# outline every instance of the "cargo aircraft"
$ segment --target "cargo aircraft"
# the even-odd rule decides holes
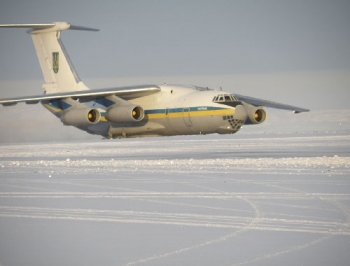
[[[1,24],[0,28],[28,28],[27,32],[31,35],[42,71],[45,82],[43,86],[44,94],[36,96],[20,97],[5,99],[0,99],[0,103],[4,106],[11,106],[21,102],[32,104],[40,103],[57,117],[64,125],[73,126],[92,134],[96,134],[108,138],[116,138],[185,135],[218,133],[223,134],[233,134],[240,130],[243,125],[264,123],[267,115],[263,107],[291,110],[295,113],[306,112],[310,110],[293,106],[222,91],[218,91],[207,88],[194,86],[160,85],[143,85],[90,90],[80,79],[60,38],[61,30],[76,30],[99,31],[96,29],[72,25],[66,22],[55,22],[47,24]]]

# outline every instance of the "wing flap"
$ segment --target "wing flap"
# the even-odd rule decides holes
[[[91,101],[98,98],[102,98],[107,96],[114,95],[119,97],[123,99],[131,99],[156,93],[161,90],[159,86],[155,85],[145,85],[141,86],[126,87],[116,88],[100,89],[94,90],[90,90],[71,92],[59,93],[39,95],[37,96],[19,97],[4,99],[0,99],[0,103],[4,106],[9,106],[14,105],[20,102],[24,102],[27,104],[36,104],[42,101],[56,100],[60,99],[71,98],[78,99],[82,102],[86,102]]]
[[[284,104],[266,100],[256,98],[242,95],[236,94],[234,94],[236,98],[240,101],[245,102],[254,106],[263,106],[277,109],[290,110],[294,112],[295,113],[305,112],[309,112],[309,109],[302,108],[290,105]]]

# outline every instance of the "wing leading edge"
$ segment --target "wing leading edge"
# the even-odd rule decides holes
[[[36,96],[20,97],[4,99],[0,99],[0,103],[4,106],[9,106],[14,105],[20,102],[24,102],[28,104],[36,104],[44,100],[53,100],[70,98],[77,99],[81,102],[86,102],[91,101],[95,99],[109,96],[114,95],[124,99],[131,99],[156,93],[161,90],[159,86],[155,85],[142,85],[144,86],[123,87],[119,88],[115,88],[101,89],[80,91],[60,93],[46,94]]]
[[[240,101],[245,102],[254,106],[262,106],[279,109],[288,110],[294,111],[294,113],[307,112],[311,111],[308,109],[298,107],[290,105],[284,104],[266,100],[256,98],[242,95],[236,94],[234,94],[236,98]]]

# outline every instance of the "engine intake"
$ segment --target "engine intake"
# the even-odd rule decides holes
[[[119,106],[113,106],[107,110],[105,116],[108,121],[116,123],[121,123],[136,122],[141,121],[144,117],[144,111],[140,106],[130,105],[121,105]]]
[[[247,110],[248,116],[247,120],[246,120],[245,124],[259,124],[265,121],[265,120],[267,116],[266,111],[263,109],[257,108],[253,108],[255,109]]]
[[[257,123],[261,123],[265,121],[266,117],[266,113],[264,109],[258,109],[254,112],[254,122]],[[252,117],[251,119],[249,115],[249,117],[252,121],[253,120]]]
[[[100,120],[101,116],[100,112],[96,109],[92,109],[84,108],[82,109],[77,109],[71,110],[65,113],[61,116],[61,120],[64,125],[77,126],[86,126],[98,123]]]
[[[246,122],[245,120],[245,124],[258,124],[263,123],[266,119],[267,115],[265,110],[261,107],[256,107],[252,105],[242,102],[247,112],[247,116],[248,115]]]

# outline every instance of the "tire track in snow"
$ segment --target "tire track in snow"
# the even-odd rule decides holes
[[[287,199],[300,200],[322,198],[332,200],[350,200],[350,194],[345,193],[341,194],[331,193],[308,193],[304,192],[300,193],[260,192],[221,192],[223,193],[215,192],[167,192],[148,191],[144,192],[0,192],[0,198],[197,198],[220,199],[228,199],[241,198],[243,197],[247,199]]]
[[[55,208],[23,207],[5,206],[0,206],[0,217],[7,217],[29,218],[40,219],[54,219],[79,220],[101,222],[135,223],[146,224],[163,224],[179,226],[209,227],[214,228],[225,228],[240,229],[250,223],[253,223],[249,226],[249,230],[270,231],[299,232],[330,235],[350,235],[350,230],[348,221],[343,223],[339,222],[325,222],[310,220],[304,220],[268,218],[261,218],[260,214],[254,218],[254,217],[226,215],[209,215],[186,213],[171,213],[127,211],[106,210]],[[259,209],[255,209],[255,212],[259,212]]]
[[[315,240],[301,245],[297,245],[289,248],[280,250],[281,251],[267,253],[256,257],[251,259],[245,260],[234,264],[230,264],[230,266],[237,266],[251,263],[255,263],[259,261],[282,255],[288,253],[299,250],[304,249],[311,246],[319,243],[328,239],[332,237],[331,235],[327,235],[318,238]]]

